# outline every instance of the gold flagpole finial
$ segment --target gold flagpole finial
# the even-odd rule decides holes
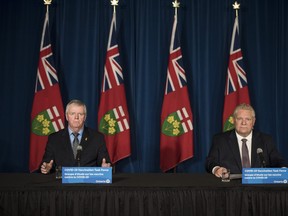
[[[176,0],[173,2],[172,3],[172,4],[175,9],[175,15],[177,15],[177,8],[181,7],[180,6],[180,2],[179,2]]]
[[[232,5],[234,10],[236,10],[236,17],[238,17],[238,10],[240,10],[240,5],[236,0],[233,5],[232,3]]]
[[[51,5],[52,0],[44,0],[44,5]]]
[[[111,4],[113,7],[113,11],[115,14],[116,10],[116,6],[118,6],[119,0],[110,0]]]
[[[44,5],[46,5],[46,10],[48,13],[49,7],[50,4],[51,6],[52,0],[44,0]]]

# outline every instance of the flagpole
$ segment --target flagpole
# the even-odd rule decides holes
[[[110,0],[111,6],[113,6],[113,13],[116,17],[116,6],[118,6],[119,0]],[[112,172],[115,173],[116,173],[116,164],[112,164]]]
[[[178,8],[180,7],[180,2],[177,1],[179,0],[174,0],[176,1],[172,2],[172,5],[174,9],[175,10],[174,15],[176,18],[177,21],[178,12]],[[177,166],[173,168],[173,173],[177,173]]]
[[[240,5],[236,0],[233,5],[232,3],[233,8],[236,12],[236,17],[238,17],[238,10],[240,10]]]

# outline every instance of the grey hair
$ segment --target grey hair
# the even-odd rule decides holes
[[[68,114],[68,110],[71,105],[74,105],[83,106],[84,110],[84,114],[87,115],[87,109],[85,103],[79,100],[75,99],[71,100],[66,106],[66,108],[65,113]]]
[[[256,116],[254,108],[250,105],[245,103],[241,103],[243,104],[239,104],[235,109],[233,113],[233,117],[236,118],[237,114],[238,111],[241,110],[248,110],[252,112],[252,117],[255,118]]]

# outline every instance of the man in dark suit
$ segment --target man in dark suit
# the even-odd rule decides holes
[[[224,169],[230,169],[230,173],[238,174],[242,173],[242,167],[248,168],[250,167],[254,168],[261,167],[287,167],[287,163],[276,149],[275,144],[271,136],[260,132],[254,131],[253,128],[256,119],[254,109],[249,104],[241,104],[234,109],[233,117],[235,128],[234,130],[229,131],[218,134],[213,137],[212,145],[206,160],[206,168],[207,172],[211,173],[220,178]],[[263,153],[263,158],[259,157]]]
[[[51,134],[48,138],[48,140],[40,169],[42,174],[47,174],[54,171],[56,166],[64,166],[68,167],[75,166],[96,166],[109,167],[111,166],[109,156],[106,147],[104,136],[100,133],[89,128],[84,125],[86,118],[87,113],[86,106],[84,103],[78,100],[72,100],[67,104],[65,113],[67,122],[68,122],[68,127],[55,133]]]

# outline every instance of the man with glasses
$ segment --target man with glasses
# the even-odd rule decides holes
[[[86,119],[87,113],[86,105],[82,102],[78,100],[72,100],[67,104],[65,113],[67,122],[68,122],[68,127],[50,135],[49,134],[48,140],[40,169],[41,173],[46,174],[55,171],[56,166],[68,167],[77,166],[94,166],[111,167],[110,160],[106,147],[104,136],[100,133],[85,126],[84,124]]]
[[[280,154],[277,150],[274,142],[271,136],[254,130],[253,129],[256,120],[254,108],[247,104],[240,104],[234,109],[233,117],[235,129],[215,135],[213,138],[212,145],[206,160],[206,168],[207,172],[211,173],[218,177],[221,177],[223,171],[229,168],[231,173],[238,174],[242,173],[242,168],[273,167],[287,167],[287,164]]]

